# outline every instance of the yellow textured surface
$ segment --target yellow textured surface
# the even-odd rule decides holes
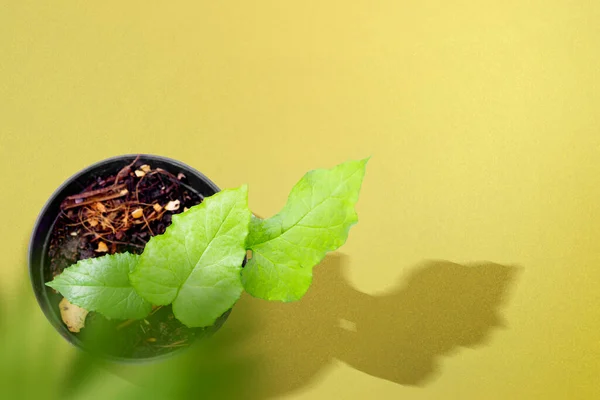
[[[48,196],[67,177],[91,163],[117,154],[143,152],[173,157],[196,167],[224,188],[249,183],[252,211],[268,217],[281,207],[290,188],[305,171],[372,155],[358,208],[360,221],[329,270],[323,269],[309,301],[283,312],[275,305],[264,305],[265,334],[255,339],[255,347],[288,363],[273,374],[277,394],[286,399],[600,399],[600,290],[600,117],[600,3],[596,1],[306,1],[256,1],[88,2],[2,1],[0,8],[0,157],[2,214],[0,288],[8,292],[24,274],[27,241],[35,218]],[[327,274],[342,274],[347,282],[337,291],[328,286]],[[476,261],[487,273],[479,275],[464,266]],[[514,274],[486,262],[517,266]],[[336,304],[340,312],[319,311],[326,304]],[[328,336],[330,328],[341,337],[334,344]],[[246,297],[239,308],[255,303]]]

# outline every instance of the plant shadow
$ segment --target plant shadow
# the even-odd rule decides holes
[[[195,398],[201,394],[207,398],[264,400],[306,388],[336,359],[364,373],[402,385],[424,386],[439,374],[442,357],[462,348],[486,345],[494,328],[506,327],[500,311],[519,268],[491,263],[464,265],[443,261],[427,261],[411,269],[398,286],[377,295],[369,295],[354,289],[345,276],[348,269],[348,257],[340,253],[332,253],[314,269],[314,283],[301,301],[290,303],[269,302],[244,295],[236,305],[228,321],[212,339],[203,341],[182,355],[160,363],[125,365],[108,364],[76,349],[68,347],[44,319],[24,286],[21,295],[9,302],[12,307],[2,309],[0,324],[1,349],[0,368],[4,392],[15,394],[14,398],[35,397],[39,391],[47,398],[78,398],[84,393],[89,395],[92,387],[98,398],[131,399],[146,398],[174,399]],[[95,382],[108,380],[107,372],[122,379],[127,385],[99,390]],[[61,369],[53,367],[60,353],[68,350],[71,358]],[[31,348],[27,356],[22,355],[25,348]]]
[[[485,262],[467,265],[461,265],[446,261],[427,261],[413,268],[398,287],[376,296],[363,293],[353,288],[345,277],[348,266],[348,257],[339,253],[332,253],[314,269],[313,285],[301,301],[290,303],[273,303],[245,296],[238,302],[229,322],[235,330],[235,315],[253,315],[257,320],[254,329],[245,340],[245,350],[254,355],[258,361],[252,374],[263,383],[256,386],[262,393],[247,398],[265,399],[295,391],[311,384],[318,373],[336,359],[364,373],[402,385],[424,386],[440,372],[441,357],[449,354],[461,347],[475,347],[487,344],[494,328],[507,327],[499,311],[505,302],[508,290],[517,275],[518,268]]]

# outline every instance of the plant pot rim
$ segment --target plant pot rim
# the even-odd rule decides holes
[[[202,173],[182,162],[168,157],[145,153],[127,154],[115,156],[97,161],[73,174],[62,182],[47,199],[36,218],[29,241],[28,250],[28,270],[30,283],[38,304],[47,320],[61,336],[80,351],[85,351],[86,349],[81,340],[74,334],[68,331],[64,325],[61,318],[52,307],[45,290],[41,290],[36,283],[41,274],[41,285],[45,285],[43,257],[39,255],[47,251],[48,241],[58,214],[53,212],[57,202],[61,202],[63,198],[73,193],[65,193],[71,186],[76,184],[79,179],[83,179],[104,167],[108,167],[111,163],[130,162],[139,156],[140,160],[159,162],[169,165],[187,175],[193,176],[210,190],[215,193],[221,190],[218,186]],[[114,356],[102,353],[101,357],[106,361],[131,364],[159,361],[170,357],[189,349],[192,345],[180,348],[164,354],[139,358]],[[191,184],[187,185],[206,198],[210,195],[203,193]],[[50,226],[44,224],[47,220],[49,214],[52,214]],[[231,310],[224,314],[226,320]]]

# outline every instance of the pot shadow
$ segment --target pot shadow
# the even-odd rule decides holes
[[[470,265],[461,265],[446,261],[427,261],[412,269],[396,288],[375,296],[363,293],[352,287],[344,276],[348,266],[348,257],[339,253],[331,253],[314,271],[313,284],[301,301],[290,303],[267,302],[245,295],[237,304],[230,320],[230,329],[235,329],[235,315],[252,315],[258,319],[254,329],[244,341],[246,350],[255,357],[254,378],[262,383],[255,386],[261,392],[244,398],[267,399],[300,389],[312,383],[321,370],[336,359],[364,373],[402,385],[424,386],[440,373],[441,357],[463,347],[471,348],[487,344],[494,328],[507,327],[499,311],[519,268],[484,262]]]

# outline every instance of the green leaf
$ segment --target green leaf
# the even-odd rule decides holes
[[[250,217],[247,200],[248,191],[245,185],[236,189],[224,190],[207,198],[200,204],[181,214],[174,215],[171,224],[164,234],[152,237],[146,245],[137,267],[130,277],[132,284],[140,295],[153,304],[162,305],[173,303],[173,312],[179,320],[189,327],[203,327],[212,325],[221,315],[232,307],[239,298],[243,289],[240,276],[241,266],[246,253],[245,245]]]
[[[247,248],[252,250],[252,256],[242,272],[242,281],[245,289],[253,296],[268,300],[293,301],[300,299],[309,288],[312,278],[312,268],[322,260],[327,252],[335,250],[345,243],[350,229],[358,220],[354,207],[357,202],[368,159],[346,162],[328,170],[322,169],[310,171],[294,186],[284,207],[277,215],[265,220],[254,217],[251,222],[247,244]]]
[[[96,311],[108,318],[121,319],[141,319],[148,315],[151,310],[151,305],[137,294],[131,285],[129,279],[130,272],[134,270],[139,256],[128,253],[120,253],[112,255],[107,255],[100,257],[81,260],[72,266],[67,268],[51,282],[45,284],[58,291],[70,302],[89,311]]]

